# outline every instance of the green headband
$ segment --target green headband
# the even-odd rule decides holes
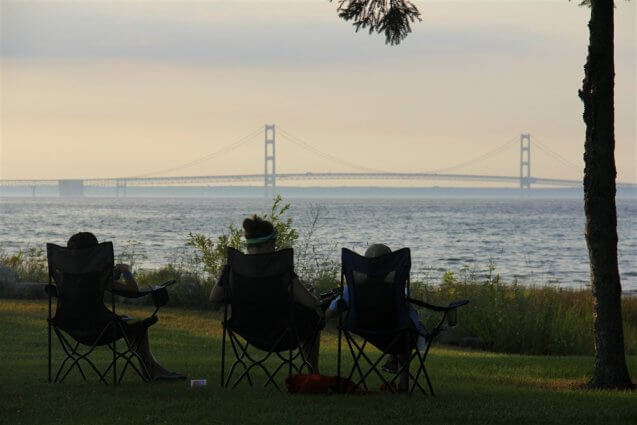
[[[246,245],[256,245],[264,243],[270,240],[274,240],[276,236],[276,232],[271,233],[271,234],[261,237],[250,238],[246,238]]]

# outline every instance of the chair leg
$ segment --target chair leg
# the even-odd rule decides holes
[[[222,388],[226,388],[226,385],[224,385],[225,375],[225,365],[226,347],[226,343],[227,327],[224,318],[224,322],[222,323],[223,329],[222,341],[221,360],[221,378],[220,383]]]
[[[398,334],[388,345],[385,352],[379,358],[374,361],[365,353],[365,348],[368,341],[364,338],[362,344],[358,344],[353,336],[344,330],[345,339],[347,343],[354,362],[352,367],[348,376],[348,380],[351,380],[355,371],[358,371],[360,378],[354,385],[351,391],[355,391],[361,385],[367,389],[366,380],[369,375],[375,373],[387,387],[390,392],[395,392],[393,386],[395,381],[399,378],[401,374],[406,372],[409,378],[414,378],[409,369],[409,365],[411,358],[408,356],[406,360],[389,381],[378,369],[380,364],[387,355],[387,351],[391,351],[393,347],[403,339],[404,334]],[[360,364],[361,359],[364,359],[370,368],[363,374]]]
[[[232,350],[235,355],[236,360],[232,365],[229,371],[228,376],[225,380],[224,386],[228,387],[230,383],[235,370],[236,366],[240,364],[247,371],[248,367],[243,359],[247,356],[248,342],[244,346],[240,343],[235,335],[230,330],[228,334],[230,341]],[[254,386],[253,385],[249,372],[246,376],[250,385],[250,386]],[[235,383],[234,388],[242,378],[240,376]],[[241,350],[241,354],[240,355],[237,349],[237,345]]]
[[[49,317],[48,325],[48,382],[51,383],[52,373],[52,351],[51,330],[51,326],[50,319]],[[50,300],[49,302],[49,315],[50,317]]]
[[[339,392],[344,392],[342,387],[344,386],[341,383],[341,365],[342,345],[341,341],[342,335],[342,330],[340,325],[339,324],[338,332],[338,336],[337,357],[337,388]],[[339,321],[341,321],[340,318]]]
[[[55,383],[63,381],[76,366],[82,376],[86,381],[86,376],[80,364],[81,360],[85,360],[98,376],[101,382],[106,383],[103,377],[88,357],[96,347],[96,345],[91,345],[86,352],[82,354],[78,352],[78,349],[80,344],[78,341],[73,347],[57,328],[54,329],[61,345],[67,357],[63,360],[53,381]],[[65,370],[65,366],[69,359],[73,361],[63,374],[61,373]]]
[[[291,375],[292,373],[292,349],[288,350],[288,375]]]
[[[363,376],[362,370],[360,367],[359,362],[364,353],[364,349],[368,341],[363,342],[362,346],[359,347],[355,342],[352,337],[349,333],[345,332],[345,338],[349,349],[353,359],[354,364],[348,375],[346,383],[347,382],[352,380],[355,369],[358,372],[360,380],[359,379],[358,384],[351,390],[354,391],[361,383],[365,389],[368,389],[365,381]],[[354,350],[353,346],[357,346],[356,347],[358,354]]]
[[[278,351],[277,348],[286,337],[287,333],[282,334],[273,345],[271,350],[265,352],[260,357],[251,355],[247,349],[251,346],[246,342],[242,343],[235,334],[229,331],[228,334],[235,359],[223,384],[226,387],[236,388],[245,377],[251,386],[253,386],[252,378],[251,374],[255,368],[262,370],[266,377],[263,387],[266,387],[271,384],[279,391],[282,389],[276,380],[281,370],[288,366],[288,371],[292,370],[300,372],[303,367],[308,367],[312,373],[312,367],[305,358],[301,344],[297,344],[298,348],[291,350],[286,350]],[[271,371],[266,366],[266,362],[271,358],[279,360],[278,366]],[[244,368],[243,372],[233,380],[235,370],[240,366]],[[300,368],[297,368],[296,362],[300,359],[302,364]]]
[[[428,373],[426,369],[425,364],[426,358],[432,341],[431,339],[427,341],[427,345],[423,354],[416,348],[415,348],[413,353],[410,357],[410,359],[417,359],[419,364],[416,374],[413,378],[413,383],[410,388],[409,395],[412,395],[414,391],[416,386],[420,389],[422,393],[426,395],[427,393],[420,383],[419,380],[421,373],[425,376],[425,379],[428,385],[431,395],[435,397],[435,395]],[[417,340],[414,336],[414,343],[417,348]]]
[[[104,327],[91,346],[83,353],[79,351],[81,343],[74,341],[72,345],[57,327],[53,326],[52,327],[56,334],[66,357],[61,363],[55,376],[52,382],[62,382],[70,373],[74,368],[78,369],[83,379],[87,381],[87,376],[83,367],[82,362],[86,362],[99,378],[102,383],[108,384],[107,379],[108,374],[112,372],[114,381],[112,385],[118,385],[122,380],[129,365],[141,378],[146,383],[152,382],[150,374],[143,360],[137,351],[134,343],[128,336],[122,324],[114,324],[111,322]],[[116,341],[106,344],[113,354],[112,360],[106,369],[102,371],[98,370],[96,366],[89,357],[92,352],[98,347],[98,342],[110,331],[109,327],[119,325],[122,332],[126,350],[122,352],[118,351]],[[118,373],[117,366],[117,362],[121,357],[125,360],[124,368]],[[135,358],[140,364],[139,368],[133,363]],[[50,374],[52,371],[52,362],[50,366]]]
[[[357,381],[352,389],[353,393],[362,384],[365,389],[367,389],[366,380],[369,375],[374,371],[391,391],[391,387],[385,377],[376,369],[385,356],[385,354],[381,355],[374,363],[365,353],[364,350],[367,344],[368,340],[363,340],[363,344],[359,345],[352,336],[346,333],[346,340],[350,349],[354,362],[353,366],[348,377],[348,381],[352,379],[355,369],[359,372],[360,379]],[[361,358],[363,358],[370,366],[366,373],[363,374],[359,364]],[[355,346],[356,352],[354,349]]]
[[[116,370],[117,366],[116,345],[117,334],[116,333],[116,329],[112,322],[111,322],[113,337],[113,385],[116,386],[117,384],[117,372]]]

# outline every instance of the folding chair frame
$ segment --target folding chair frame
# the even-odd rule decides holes
[[[271,383],[277,390],[282,391],[275,379],[278,373],[287,365],[289,374],[302,372],[305,367],[309,373],[313,373],[313,369],[304,353],[305,349],[311,350],[316,342],[316,337],[319,331],[318,329],[308,337],[304,344],[294,328],[287,328],[277,339],[270,350],[266,351],[258,359],[247,351],[253,346],[227,326],[227,317],[223,324],[221,378],[221,387],[226,388],[230,387],[235,370],[239,365],[243,367],[243,371],[232,384],[231,388],[235,388],[245,377],[251,387],[254,386],[250,371],[255,368],[261,369],[265,374],[267,378],[263,386],[266,387]],[[227,376],[225,375],[226,335],[230,341],[230,346],[235,357],[235,361],[231,365]],[[290,334],[295,338],[297,348],[289,350],[277,350],[278,345]],[[280,361],[272,373],[268,369],[264,364],[267,360],[274,356]],[[286,351],[288,356],[282,355]]]
[[[99,378],[100,382],[108,384],[106,377],[112,368],[112,379],[113,385],[120,384],[129,365],[146,384],[152,382],[152,378],[135,346],[135,342],[130,339],[122,323],[117,320],[109,321],[100,332],[90,346],[77,341],[70,342],[65,335],[65,331],[54,324],[52,320],[52,301],[53,293],[57,291],[52,283],[52,276],[49,274],[49,284],[46,291],[49,293],[48,318],[48,382],[61,383],[74,368],[78,369],[83,379],[88,380],[81,366],[80,361],[86,362]],[[104,372],[100,372],[96,365],[91,360],[89,356],[99,345],[105,345],[111,350],[113,355],[112,360]],[[53,380],[52,378],[52,328],[55,333],[66,356],[61,363]],[[117,351],[117,333],[118,329],[126,347],[125,351]],[[106,335],[109,330],[112,332],[113,342],[98,345],[99,341]],[[126,361],[124,367],[118,376],[117,369],[117,362],[121,357]],[[112,292],[111,311],[115,312],[115,294]],[[133,363],[132,359],[137,359],[139,363],[139,368]],[[85,346],[89,348],[80,352],[80,346]],[[64,368],[68,361],[72,361],[66,370]]]
[[[276,382],[276,375],[287,366],[288,374],[299,373],[306,369],[310,373],[314,372],[305,354],[305,350],[311,351],[317,341],[321,327],[318,321],[316,328],[312,330],[303,342],[295,325],[294,300],[292,295],[289,304],[289,319],[287,326],[271,344],[269,350],[260,349],[232,329],[228,315],[232,300],[229,280],[224,287],[224,307],[222,345],[221,373],[220,382],[222,388],[236,388],[242,380],[246,379],[250,386],[254,386],[254,380],[251,372],[255,369],[261,369],[266,374],[265,387],[271,384],[281,392],[280,386]],[[230,342],[230,347],[235,358],[226,374],[227,338]],[[270,359],[279,361],[271,373],[265,363]],[[292,294],[292,274],[287,283],[287,292]],[[242,368],[242,372],[232,381],[237,368]],[[264,354],[257,355],[250,353],[251,349],[257,350]],[[293,343],[293,348],[289,348],[291,339]]]
[[[138,350],[139,341],[130,337],[122,321],[115,318],[107,322],[97,335],[91,344],[79,342],[68,332],[54,323],[52,316],[52,297],[59,297],[50,266],[49,267],[49,283],[45,286],[48,297],[48,382],[58,383],[63,382],[73,369],[77,368],[83,379],[88,380],[81,363],[85,362],[95,373],[103,384],[108,384],[107,376],[112,371],[112,385],[118,385],[122,380],[129,365],[146,384],[152,382],[151,375]],[[115,307],[116,295],[132,298],[138,298],[152,294],[155,309],[151,317],[155,317],[159,308],[167,303],[168,297],[165,287],[176,282],[170,281],[157,288],[135,292],[111,290],[111,311],[115,316]],[[89,357],[98,346],[106,345],[112,351],[112,360],[102,373],[99,369]],[[52,378],[52,330],[54,331],[66,356],[61,362],[53,379]],[[125,346],[125,350],[118,350],[117,345],[117,339],[123,339]],[[123,369],[118,375],[117,362],[122,359],[125,361]],[[107,337],[108,331],[112,333],[110,342],[100,343],[103,338]],[[133,362],[135,358],[139,363],[139,367]]]
[[[84,380],[88,380],[81,366],[80,361],[86,362],[99,378],[102,383],[108,384],[106,377],[112,368],[113,374],[113,383],[117,385],[122,381],[127,368],[130,365],[145,383],[149,383],[153,381],[141,357],[134,347],[135,344],[128,337],[122,324],[115,321],[110,321],[102,330],[92,345],[86,345],[89,348],[83,352],[79,351],[80,346],[85,344],[75,341],[71,343],[68,338],[64,336],[64,331],[49,322],[49,332],[52,327],[66,356],[60,365],[53,381],[51,381],[51,374],[52,370],[51,359],[51,346],[49,346],[49,382],[60,383],[65,379],[74,368],[78,369]],[[118,351],[116,341],[105,344],[113,353],[113,358],[104,372],[100,372],[88,356],[98,347],[97,343],[109,330],[116,327],[119,328],[126,345],[126,351]],[[117,370],[117,361],[121,358],[125,359],[125,364],[118,377]],[[139,368],[134,364],[133,359],[139,360]],[[71,360],[71,364],[65,369],[65,364]]]
[[[451,303],[446,307],[433,305],[409,297],[409,279],[407,277],[405,301],[433,311],[442,313],[442,317],[433,329],[425,335],[421,335],[413,329],[407,329],[397,332],[380,356],[374,361],[364,352],[369,340],[343,328],[343,313],[339,314],[337,375],[339,380],[339,388],[344,392],[354,392],[361,386],[368,390],[366,379],[374,372],[381,380],[387,389],[392,393],[397,392],[395,384],[403,372],[407,371],[409,378],[412,382],[407,391],[410,397],[417,386],[423,395],[427,395],[427,391],[419,380],[423,376],[429,389],[429,393],[435,397],[435,393],[425,363],[428,354],[432,343],[436,336],[442,331],[449,312],[470,302],[466,300],[458,300]],[[398,370],[388,380],[378,367],[391,349],[403,340],[406,344],[405,351],[408,355],[407,363],[399,364]],[[353,382],[354,373],[358,371],[358,380],[351,386],[345,387],[340,385],[342,368],[342,339],[343,335],[354,363],[343,382]],[[418,340],[420,336],[426,337],[425,349],[421,352],[418,348]],[[341,286],[340,291],[342,295],[344,289],[345,275],[341,269]],[[364,374],[362,370],[360,363],[363,358],[369,367]],[[410,365],[415,359],[417,363],[415,374],[411,372]],[[357,342],[357,338],[362,340],[362,343]]]

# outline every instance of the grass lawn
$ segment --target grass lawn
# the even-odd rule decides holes
[[[160,321],[151,329],[151,344],[156,355],[167,368],[187,373],[189,378],[207,378],[208,386],[202,389],[190,390],[184,382],[144,384],[131,373],[120,387],[105,386],[89,375],[89,381],[83,382],[76,370],[63,384],[47,384],[47,350],[46,303],[39,301],[19,301],[0,299],[0,391],[1,422],[5,424],[39,423],[108,424],[150,423],[161,424],[184,423],[306,424],[451,423],[484,423],[637,424],[637,392],[588,391],[575,389],[585,382],[592,367],[592,357],[550,357],[507,355],[436,347],[426,362],[437,396],[431,397],[384,394],[376,391],[365,395],[290,395],[268,388],[241,386],[234,390],[221,390],[219,383],[221,329],[218,316],[205,312],[163,308],[159,315]],[[336,374],[336,339],[334,333],[326,332],[322,339],[321,369],[323,374]],[[629,367],[633,378],[637,377],[637,356],[629,358]],[[149,312],[134,308],[125,311],[140,318]],[[61,358],[59,345],[55,339],[55,361]]]

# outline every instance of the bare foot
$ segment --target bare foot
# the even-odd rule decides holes
[[[173,372],[169,371],[158,364],[153,365],[152,377],[153,381],[160,380],[181,380],[186,379],[186,375],[177,372]]]

